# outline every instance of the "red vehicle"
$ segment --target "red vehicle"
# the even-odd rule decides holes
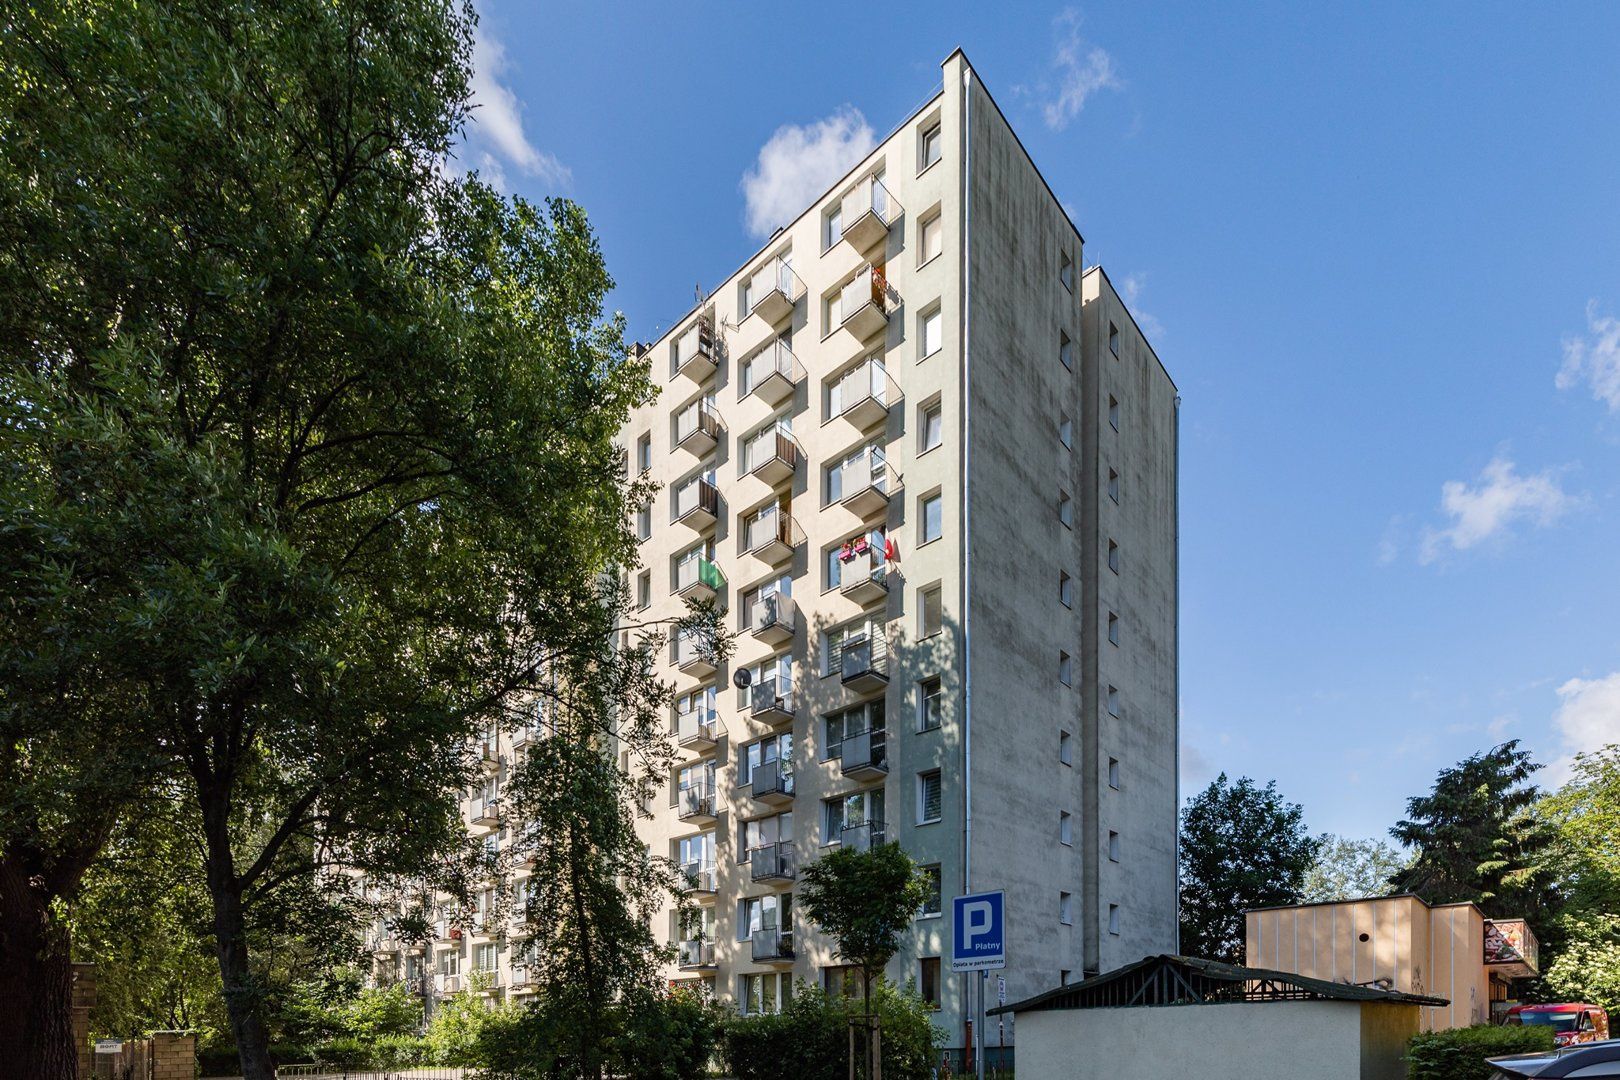
[[[1603,1008],[1583,1003],[1558,1003],[1552,1004],[1518,1005],[1510,1009],[1505,1020],[1505,1024],[1547,1026],[1553,1029],[1556,1047],[1563,1047],[1579,1043],[1595,1042],[1609,1038],[1608,1016]]]

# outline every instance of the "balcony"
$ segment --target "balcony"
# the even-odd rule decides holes
[[[752,960],[757,963],[791,963],[795,956],[792,930],[773,929],[756,929],[751,936],[751,952]]]
[[[864,636],[845,641],[840,651],[840,671],[842,684],[860,693],[867,693],[881,691],[888,686],[886,644],[880,636],[875,640]]]
[[[713,331],[708,319],[701,317],[676,340],[672,359],[674,375],[684,377],[698,383],[704,382],[714,374],[716,367]]]
[[[795,544],[795,524],[791,516],[782,511],[778,506],[769,506],[745,522],[745,542],[748,554],[774,566],[791,557]]]
[[[865,821],[844,826],[840,831],[840,841],[842,846],[854,851],[865,852],[886,842],[884,822],[878,821]]]
[[[526,966],[514,966],[510,969],[511,975],[510,990],[515,994],[532,992],[536,987],[535,979],[530,969]]]
[[[674,524],[684,525],[700,532],[712,527],[718,518],[720,501],[717,489],[713,483],[701,478],[695,478],[676,490],[673,495],[672,520]]]
[[[725,588],[726,578],[715,563],[705,557],[685,558],[676,565],[673,585],[675,593],[683,599],[712,599]]]
[[[503,988],[499,974],[493,970],[485,970],[478,973],[482,976],[477,985],[478,996],[489,997],[497,996]]]
[[[694,939],[680,942],[679,948],[678,966],[683,970],[698,970],[716,967],[715,942],[706,940]]]
[[[876,176],[860,184],[843,199],[840,218],[845,224],[842,233],[843,240],[851,244],[857,253],[864,254],[888,236],[890,230],[904,210]]]
[[[460,992],[462,985],[461,976],[457,975],[441,974],[436,977],[437,989],[440,996],[450,996]]]
[[[699,899],[712,899],[717,890],[717,870],[713,864],[704,864],[700,862],[692,862],[683,865],[681,869],[687,885],[687,893]]]
[[[693,709],[677,714],[677,743],[683,749],[698,751],[706,751],[713,748],[719,736],[720,725],[717,711],[710,709]]]
[[[862,267],[853,280],[844,286],[840,293],[837,306],[840,326],[851,333],[858,341],[865,341],[887,326],[889,314],[887,282],[881,269],[868,265]]]
[[[780,841],[751,849],[749,853],[749,863],[750,877],[753,882],[779,882],[792,880],[795,875],[795,854],[793,841]]]
[[[886,729],[880,728],[844,737],[840,747],[840,765],[843,776],[861,779],[877,779],[886,776],[888,772],[886,753]]]
[[[900,398],[890,384],[890,378],[884,365],[876,360],[866,360],[845,374],[837,384],[838,399],[842,407],[836,418],[847,420],[862,431],[867,431],[887,419],[890,406]]]
[[[371,950],[376,957],[383,957],[398,954],[402,948],[402,944],[398,938],[384,936],[373,940]]]
[[[678,818],[683,821],[700,824],[712,823],[716,817],[716,797],[713,787],[709,785],[696,785],[680,789],[677,806]]]
[[[716,670],[716,657],[712,648],[706,643],[696,640],[692,634],[681,632],[676,635],[674,643],[674,661],[678,669],[684,674],[696,677],[706,677]]]
[[[791,723],[794,717],[794,704],[791,686],[780,682],[777,677],[773,676],[762,680],[750,690],[750,711],[754,719],[775,726]]]
[[[804,293],[805,287],[787,260],[779,257],[768,262],[753,274],[747,285],[744,318],[758,315],[767,325],[777,327],[790,318],[797,303]]]
[[[799,447],[791,436],[777,428],[772,427],[756,435],[744,448],[744,467],[752,476],[775,487],[792,478],[795,472],[800,455]]]
[[[502,762],[498,749],[498,743],[493,739],[486,739],[481,743],[480,764],[484,771],[491,773],[499,772]]]
[[[784,341],[776,339],[749,359],[744,366],[741,383],[746,389],[745,396],[754,396],[773,407],[792,397],[801,377],[801,369],[794,354]]]
[[[715,449],[723,429],[718,413],[705,402],[696,402],[681,411],[675,418],[675,448],[688,452],[699,458],[706,456]]]
[[[473,811],[472,822],[474,826],[493,828],[499,824],[499,800],[495,798],[479,800]]]
[[[751,793],[755,800],[771,805],[782,805],[793,801],[794,785],[791,767],[783,768],[781,760],[777,759],[754,766],[751,773]]]
[[[841,563],[840,572],[840,590],[842,595],[863,605],[874,602],[887,594],[887,562],[871,552]]]
[[[791,639],[794,633],[796,620],[796,605],[791,597],[778,593],[760,598],[754,602],[749,613],[749,627],[755,639],[770,645],[779,645]]]
[[[891,483],[885,456],[874,447],[845,462],[841,469],[842,505],[864,519],[870,518],[886,510],[889,502]]]
[[[531,725],[527,724],[515,730],[512,736],[512,744],[515,749],[522,749],[538,741],[539,737],[538,724]]]

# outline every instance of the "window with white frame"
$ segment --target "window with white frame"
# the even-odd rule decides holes
[[[652,507],[650,502],[645,502],[639,508],[637,514],[637,535],[639,540],[644,541],[650,538],[652,529]]]
[[[1121,933],[1121,918],[1120,905],[1110,903],[1108,910],[1108,931],[1110,934],[1117,935]]]
[[[883,406],[888,404],[888,377],[880,349],[864,358],[837,378],[825,384],[825,397],[826,415],[828,419],[836,418],[859,403],[869,399]]]
[[[869,824],[876,828],[885,822],[883,789],[879,788],[868,791],[857,792],[823,801],[827,843],[840,843],[843,829]]]
[[[843,650],[852,642],[872,642],[874,658],[884,644],[883,622],[878,617],[865,616],[824,632],[822,642],[821,675],[828,676],[841,672],[843,660]]]
[[[824,251],[830,249],[840,241],[843,229],[842,220],[842,199],[836,199],[827,211],[823,214],[822,247]]]
[[[925,897],[919,912],[919,917],[939,916],[942,911],[942,873],[940,864],[932,864],[919,868],[925,885]]]
[[[711,830],[694,835],[680,838],[677,842],[677,862],[684,872],[702,874],[715,868],[715,834]]]
[[[637,603],[638,609],[645,609],[650,607],[652,586],[651,581],[651,571],[647,570],[640,573],[637,580]]]
[[[1059,895],[1059,916],[1061,924],[1071,925],[1073,921],[1073,906],[1071,893],[1062,890]]]
[[[1120,711],[1121,707],[1119,690],[1113,686],[1107,687],[1107,708],[1110,715],[1116,718],[1120,716]]]
[[[740,1014],[745,1016],[775,1014],[780,1012],[791,1002],[793,989],[792,972],[765,972],[737,975],[737,1003]]]
[[[886,536],[883,528],[878,527],[856,535],[839,544],[828,547],[823,553],[826,589],[840,588],[846,578],[846,569],[850,570],[848,577],[853,583],[864,580],[863,574],[880,579],[886,563]]]
[[[1058,516],[1061,524],[1072,529],[1073,521],[1073,511],[1072,500],[1068,493],[1060,489],[1058,499]]]
[[[919,144],[919,171],[927,168],[939,160],[942,155],[942,129],[940,123],[936,122],[923,130]]]
[[[1073,347],[1072,342],[1066,332],[1060,331],[1060,346],[1059,351],[1060,361],[1065,368],[1071,370],[1073,369]]]
[[[712,760],[693,763],[678,770],[676,778],[676,791],[683,796],[689,791],[694,793],[693,798],[700,798],[712,795],[714,791],[715,764]]]
[[[650,470],[652,462],[651,433],[647,432],[638,437],[637,448],[637,461],[638,471],[643,473]]]
[[[738,764],[738,785],[748,785],[752,783],[754,771],[762,766],[780,762],[781,772],[785,786],[791,786],[792,742],[792,732],[785,732],[746,745],[740,749]]]
[[[943,609],[942,588],[936,584],[919,590],[918,599],[918,635],[920,639],[930,637],[941,632],[943,623]]]
[[[1068,811],[1060,811],[1059,822],[1060,843],[1071,847],[1073,841],[1072,816]]]
[[[784,573],[776,577],[765,581],[743,593],[741,607],[745,630],[759,625],[759,619],[770,613],[756,610],[760,604],[773,604],[773,598],[786,598],[792,595],[792,573]]]
[[[793,692],[792,656],[790,652],[784,652],[763,659],[746,668],[751,676],[749,687],[738,689],[738,708],[749,708],[756,692],[772,697],[786,697]],[[759,687],[767,687],[765,691],[758,691]]]
[[[1060,571],[1059,592],[1060,603],[1067,608],[1073,608],[1074,592],[1074,581],[1068,573]]]
[[[919,732],[938,729],[942,723],[943,695],[941,678],[937,676],[919,681],[917,712]]]
[[[1071,733],[1067,731],[1059,731],[1059,755],[1061,764],[1072,766],[1073,761],[1072,738]]]
[[[1072,440],[1073,432],[1071,419],[1065,414],[1061,414],[1058,427],[1058,431],[1060,442],[1065,448],[1072,448]]]
[[[1116,862],[1120,861],[1121,848],[1120,835],[1117,831],[1110,830],[1108,834],[1108,858],[1112,861]]]
[[[937,212],[920,223],[919,230],[919,256],[921,264],[925,264],[942,253],[943,239],[943,225],[941,215]]]
[[[942,806],[942,785],[941,770],[935,769],[919,773],[917,777],[917,791],[916,820],[919,825],[935,823],[941,820]]]
[[[1121,408],[1118,399],[1111,394],[1108,399],[1108,419],[1111,426],[1116,432],[1120,429],[1121,417]]]
[[[1109,569],[1117,575],[1120,571],[1120,552],[1118,543],[1110,540],[1107,549],[1107,564]]]
[[[708,724],[717,717],[717,688],[713,685],[707,685],[676,697],[677,730],[682,726],[682,721],[690,718],[698,724]]]
[[[1118,615],[1110,612],[1107,618],[1107,637],[1109,642],[1117,647],[1120,643],[1120,620]]]
[[[751,851],[780,843],[793,841],[793,813],[789,811],[778,814],[739,823],[739,849],[737,861],[741,863],[749,862]]]
[[[1061,284],[1072,293],[1074,284],[1074,266],[1073,261],[1067,252],[1061,252],[1060,257],[1060,270],[1059,275]]]
[[[1110,322],[1108,336],[1108,345],[1112,354],[1117,358],[1120,352],[1120,333],[1117,327],[1114,323]]]
[[[1066,686],[1072,685],[1072,657],[1065,651],[1060,650],[1058,666],[1058,677],[1061,683]]]
[[[919,407],[919,452],[925,452],[941,445],[943,436],[942,403],[936,400]]]
[[[738,916],[739,940],[748,940],[753,934],[762,930],[779,930],[790,933],[793,927],[791,894],[757,896],[738,900]]]
[[[943,504],[942,495],[936,492],[922,497],[919,504],[920,533],[919,546],[938,539],[942,536],[942,526]]]
[[[840,501],[847,495],[851,495],[870,487],[886,493],[888,489],[887,461],[878,440],[855,449],[845,457],[828,465],[824,471],[824,503],[829,505]]]
[[[883,700],[879,699],[825,715],[823,719],[823,760],[842,758],[844,740],[873,731],[882,731],[885,727],[885,706]]]
[[[922,315],[919,321],[919,332],[920,358],[926,358],[939,351],[943,344],[943,319],[941,309],[936,307]]]
[[[477,944],[475,951],[475,970],[485,973],[495,972],[497,962],[497,953],[496,944]]]
[[[1115,758],[1109,758],[1107,768],[1107,774],[1108,784],[1111,789],[1119,790],[1121,786],[1121,773],[1119,760]]]
[[[1117,504],[1120,500],[1120,480],[1119,473],[1114,468],[1109,468],[1106,490],[1109,498]]]

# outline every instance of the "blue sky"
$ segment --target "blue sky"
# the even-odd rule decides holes
[[[483,0],[476,89],[482,107],[460,157],[516,193],[577,199],[596,226],[633,336],[650,339],[751,254],[776,207],[805,201],[934,91],[943,57],[962,45],[1083,233],[1088,255],[1125,288],[1183,394],[1183,782],[1188,791],[1220,771],[1276,780],[1316,829],[1379,837],[1443,766],[1504,738],[1522,738],[1556,777],[1571,752],[1620,738],[1620,206],[1620,5],[1046,6],[932,3],[921,20],[904,5],[539,5]]]

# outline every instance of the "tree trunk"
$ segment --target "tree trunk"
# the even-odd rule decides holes
[[[211,880],[214,913],[213,924],[217,958],[233,1037],[238,1051],[243,1080],[274,1080],[275,1070],[269,1052],[269,1032],[262,1015],[262,997],[250,968],[244,913],[240,895],[233,882],[217,885]]]
[[[0,858],[0,1062],[6,1062],[6,1073],[49,1080],[77,1080],[77,1049],[72,1028],[72,970],[67,930],[52,919],[49,894],[42,881],[43,871],[29,864],[25,852],[13,851]]]

